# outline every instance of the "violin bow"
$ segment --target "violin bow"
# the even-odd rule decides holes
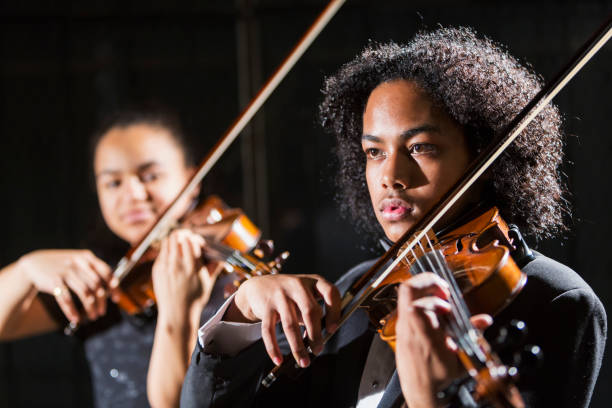
[[[258,111],[329,22],[347,0],[331,0],[293,49],[248,105],[205,157],[200,164],[194,175],[146,234],[144,238],[121,259],[113,272],[114,278],[120,282],[130,271],[154,242],[164,236],[173,221],[172,216],[178,206],[179,202],[190,195],[235,140]]]

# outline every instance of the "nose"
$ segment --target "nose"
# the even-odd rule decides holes
[[[125,184],[125,190],[126,198],[133,201],[144,200],[147,198],[147,192],[145,186],[137,176],[130,176]]]
[[[404,157],[401,153],[388,154],[383,165],[381,181],[383,188],[401,191],[407,189],[409,185],[409,158]]]

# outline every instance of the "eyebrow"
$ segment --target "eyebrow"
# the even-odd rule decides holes
[[[155,161],[150,161],[139,165],[137,168],[137,172],[142,172],[159,165],[159,163]],[[113,175],[121,172],[120,170],[106,169],[104,170],[103,170],[95,176],[96,178],[100,177],[104,175]]]
[[[436,126],[428,124],[424,124],[426,125],[419,126],[415,128],[409,129],[405,131],[400,134],[400,138],[405,141],[421,133],[428,132],[438,132],[439,128]],[[362,140],[372,141],[373,142],[380,143],[383,141],[380,137],[368,134],[362,134]]]

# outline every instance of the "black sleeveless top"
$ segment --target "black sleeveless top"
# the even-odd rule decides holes
[[[98,320],[79,329],[75,335],[82,340],[89,369],[94,407],[100,408],[149,407],[146,391],[147,372],[151,355],[156,324],[156,313],[150,316],[131,316],[119,309],[117,305],[109,300],[106,315]],[[222,275],[218,279],[213,289],[210,300],[202,312],[200,322],[206,322],[224,302],[223,292],[224,286],[233,280],[232,275]],[[52,296],[42,299],[50,314],[60,322],[63,328],[67,322]],[[125,252],[120,250],[94,250],[94,254],[113,266]]]

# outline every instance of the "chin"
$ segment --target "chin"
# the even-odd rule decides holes
[[[128,228],[126,228],[122,234],[117,234],[119,237],[133,246],[137,243],[144,237],[148,230],[149,226],[148,225],[136,226],[132,225]]]
[[[394,242],[400,239],[405,232],[412,226],[412,223],[394,223],[383,228],[388,239]]]

